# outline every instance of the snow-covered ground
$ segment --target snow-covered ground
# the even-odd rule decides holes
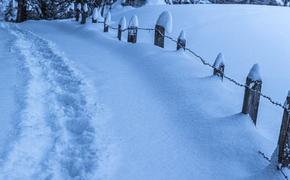
[[[259,155],[258,150],[269,156],[273,153],[277,143],[282,114],[282,110],[262,99],[256,128],[248,116],[240,114],[244,89],[233,85],[227,81],[221,82],[219,78],[211,76],[212,72],[191,55],[180,51],[175,51],[176,45],[167,41],[164,50],[153,45],[153,32],[139,32],[137,45],[117,41],[116,32],[103,33],[101,25],[88,23],[85,27],[71,20],[64,21],[31,21],[20,25],[1,23],[0,34],[0,55],[2,63],[0,67],[1,91],[0,111],[3,130],[0,135],[1,154],[0,179],[99,179],[122,180],[150,179],[154,180],[229,179],[284,179],[278,171]],[[290,26],[287,20],[290,15],[289,8],[258,6],[224,5],[203,5],[165,6],[147,6],[136,9],[115,9],[112,13],[112,20],[117,23],[123,15],[129,20],[133,14],[138,16],[140,27],[153,27],[160,13],[165,9],[171,11],[173,18],[173,32],[169,35],[177,37],[181,30],[185,30],[189,47],[212,63],[219,52],[225,55],[226,73],[243,83],[253,63],[260,63],[264,92],[280,102],[284,101],[289,85],[288,69],[290,53],[288,46],[290,47]]]

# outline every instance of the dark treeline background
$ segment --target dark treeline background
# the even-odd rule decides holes
[[[23,22],[27,19],[46,19],[50,20],[53,19],[59,19],[72,18],[79,3],[80,4],[87,4],[90,11],[89,14],[95,7],[102,8],[106,5],[111,5],[117,1],[115,0],[0,0],[0,16],[4,17],[5,21]],[[289,6],[289,0],[164,0],[168,4],[188,4],[203,3],[234,4],[253,4],[272,5],[276,5]],[[124,5],[139,6],[145,4],[147,0],[118,0]]]

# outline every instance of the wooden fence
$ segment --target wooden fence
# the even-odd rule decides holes
[[[117,31],[117,36],[120,41],[122,40],[122,34],[126,32],[128,33],[127,43],[137,43],[138,37],[138,31],[154,31],[154,45],[155,45],[161,48],[165,48],[165,38],[166,38],[176,43],[177,50],[183,50],[188,52],[196,57],[205,65],[213,69],[213,75],[221,78],[221,80],[226,79],[231,82],[240,87],[244,87],[244,93],[243,104],[242,108],[241,113],[248,115],[256,127],[258,116],[260,97],[264,98],[270,103],[283,109],[284,110],[280,132],[277,149],[278,149],[278,157],[277,168],[279,169],[290,166],[290,127],[289,129],[290,122],[289,117],[290,106],[289,108],[290,100],[290,90],[286,100],[285,104],[282,104],[273,100],[272,98],[262,93],[262,81],[261,77],[259,73],[259,66],[256,64],[254,64],[246,78],[245,84],[240,83],[232,78],[225,74],[225,66],[222,53],[218,54],[217,58],[215,60],[214,64],[210,64],[203,58],[197,54],[192,50],[186,47],[186,40],[184,31],[181,32],[177,40],[171,37],[166,34],[166,27],[159,23],[156,23],[155,28],[140,28],[139,25],[137,16],[133,16],[126,28],[126,18],[122,17],[117,27],[111,26],[111,15],[112,14],[108,13],[104,21],[98,21],[93,14],[92,21],[94,23],[98,23],[103,24],[104,32],[109,32],[110,29]],[[87,12],[78,6],[76,9],[75,16],[76,21],[79,21],[80,16],[87,18]],[[81,22],[83,25],[86,21],[81,17]],[[163,12],[161,15],[165,13]],[[161,17],[157,18],[160,19]]]

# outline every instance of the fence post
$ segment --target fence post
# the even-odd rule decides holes
[[[156,24],[155,29],[154,45],[158,46],[162,48],[164,48],[164,45],[165,31],[170,32],[171,32],[172,28],[172,18],[171,14],[167,11],[164,11],[159,17]]]
[[[177,43],[177,50],[181,49],[181,47],[184,51],[185,50],[186,44],[186,36],[184,31],[182,30],[178,38]]]
[[[121,42],[122,38],[122,30],[123,32],[126,27],[126,18],[124,17],[122,17],[118,25],[118,38]]]
[[[246,85],[247,87],[245,88],[244,99],[243,104],[242,113],[247,114],[249,114],[254,124],[256,125],[258,112],[260,98],[260,94],[262,86],[262,80],[260,76],[258,63],[257,65],[256,63],[251,69],[247,77],[246,81]]]
[[[86,22],[86,21],[88,14],[88,8],[87,3],[85,3],[82,8],[82,15],[81,24],[85,24]]]
[[[213,71],[213,75],[215,75],[221,77],[222,81],[224,76],[224,71],[225,67],[223,54],[221,53],[220,52],[217,56],[213,65],[214,69]]]
[[[94,8],[92,16],[92,23],[97,23],[98,19],[99,11],[98,13],[98,8]]]
[[[290,147],[290,140],[289,117],[289,112],[288,112],[290,109],[290,92],[289,90],[285,103],[285,107],[286,105],[287,109],[284,109],[282,121],[280,131],[278,143],[278,160],[279,168],[284,167],[288,167],[290,163],[290,150],[289,145]]]
[[[75,17],[76,21],[79,21],[81,9],[81,5],[82,4],[78,3],[76,9],[75,10],[75,14],[76,12]]]
[[[104,24],[104,32],[108,32],[109,31],[109,27],[111,20],[111,16],[110,12],[108,12],[105,19]]]
[[[127,41],[131,43],[136,43],[137,41],[138,26],[139,26],[138,18],[135,14],[131,19],[129,23],[128,30],[128,39]]]

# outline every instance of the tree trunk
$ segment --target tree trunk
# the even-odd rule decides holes
[[[26,20],[26,5],[25,0],[19,0],[18,3],[18,9],[16,22],[19,23],[20,23]]]

